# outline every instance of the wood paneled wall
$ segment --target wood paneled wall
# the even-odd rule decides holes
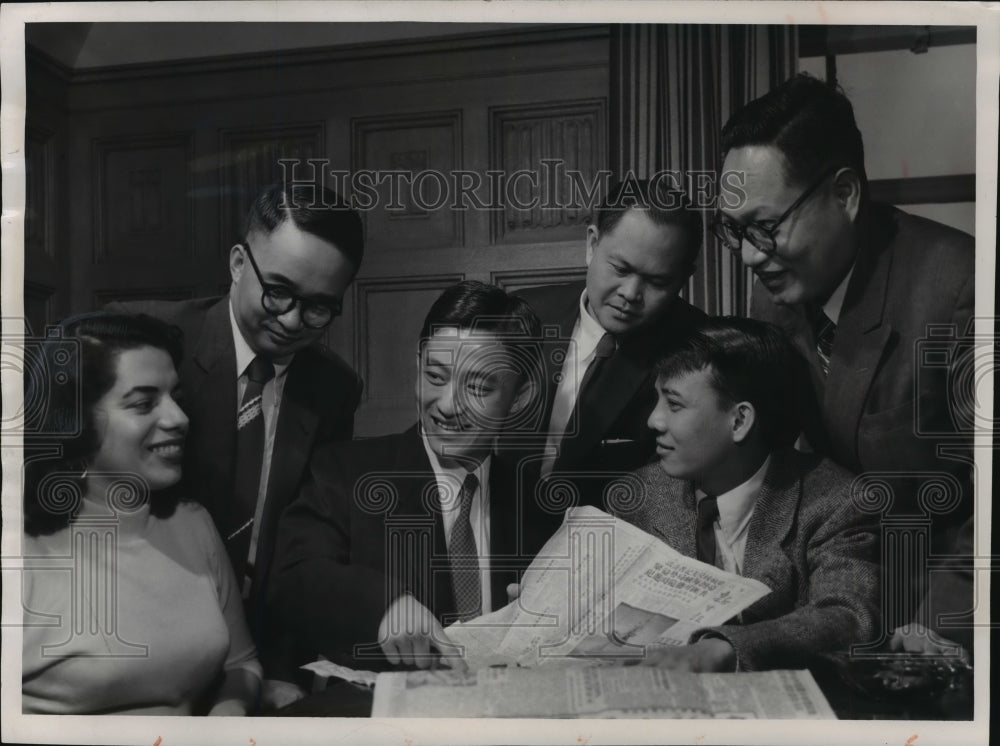
[[[541,163],[552,158],[590,178],[607,166],[608,29],[594,25],[459,38],[72,72],[29,53],[29,87],[37,87],[29,112],[29,182],[34,208],[28,223],[26,293],[29,315],[51,322],[70,312],[88,310],[117,298],[186,298],[223,293],[228,286],[227,254],[240,237],[245,210],[260,187],[280,176],[279,159],[324,159],[334,171],[474,172],[485,177],[480,195],[488,190],[487,172],[539,171],[537,186],[521,180],[513,191],[523,203],[557,188]],[[440,183],[429,177],[415,200],[409,192],[390,210],[384,184],[378,206],[364,213],[368,246],[364,264],[345,304],[345,315],[331,327],[327,340],[367,380],[356,431],[362,437],[401,429],[414,420],[415,338],[426,310],[442,288],[464,278],[492,281],[513,289],[582,277],[587,210],[570,207],[547,209],[506,205],[500,209],[426,209]]]

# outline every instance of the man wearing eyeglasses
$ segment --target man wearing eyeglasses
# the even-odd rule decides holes
[[[249,623],[266,664],[267,643],[263,613],[263,586],[273,555],[277,518],[295,494],[315,445],[350,438],[363,383],[347,363],[318,343],[327,328],[341,312],[344,295],[359,269],[364,251],[361,218],[321,184],[297,184],[286,189],[280,183],[262,190],[249,211],[245,238],[228,252],[231,281],[229,296],[177,302],[151,301],[112,305],[122,312],[147,313],[179,326],[184,333],[185,359],[179,372],[191,423],[185,450],[184,481],[188,494],[206,504],[225,543],[237,577],[242,586]]]
[[[750,316],[781,326],[809,361],[819,411],[804,433],[811,445],[852,471],[877,477],[891,487],[891,514],[909,513],[931,517],[933,546],[946,547],[953,531],[971,511],[971,490],[967,481],[969,463],[943,454],[942,447],[958,453],[972,444],[967,408],[972,395],[969,376],[955,375],[970,366],[968,338],[974,306],[974,239],[965,233],[869,200],[862,141],[849,100],[839,90],[801,74],[735,113],[722,132],[724,193],[714,231],[756,276]],[[936,506],[919,496],[929,472],[944,473],[949,495]],[[893,624],[912,619],[912,598],[883,609]],[[894,576],[889,581],[916,588],[926,579]],[[921,356],[927,344],[934,346],[937,357]]]

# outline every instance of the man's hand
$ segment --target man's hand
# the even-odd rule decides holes
[[[518,583],[511,583],[506,586],[506,591],[508,599],[508,603],[512,603],[514,601],[519,597],[521,590],[521,585]]]
[[[638,665],[655,666],[672,670],[696,672],[730,672],[736,670],[736,654],[730,642],[720,638],[704,638],[694,643],[682,646],[663,648],[650,651]]]
[[[387,610],[380,623],[378,632],[381,647],[387,659],[394,665],[415,665],[422,669],[433,667],[441,660],[454,669],[466,670],[466,665],[461,656],[461,649],[449,640],[434,615],[411,595],[405,594],[396,599]]]
[[[306,696],[306,692],[297,685],[293,683],[275,679],[265,679],[262,686],[261,695],[261,710],[265,712],[272,712],[293,703]]]
[[[890,649],[897,652],[902,651],[916,653],[923,655],[956,655],[965,661],[969,659],[968,652],[957,643],[942,637],[920,624],[912,623],[895,629],[889,644]]]

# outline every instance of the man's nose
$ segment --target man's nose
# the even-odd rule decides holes
[[[290,330],[297,330],[303,327],[301,312],[301,304],[297,301],[288,311],[276,317],[283,328]]]
[[[741,261],[748,267],[753,268],[759,266],[768,260],[769,256],[757,247],[744,236],[741,242]]]
[[[457,412],[458,408],[455,395],[455,386],[453,382],[449,382],[439,390],[435,403],[437,409],[443,416],[450,417],[454,416]]]
[[[657,404],[647,419],[647,426],[651,429],[659,433],[664,433],[666,430],[665,415],[664,408],[661,404]]]
[[[629,275],[623,279],[619,287],[618,291],[621,296],[631,303],[638,302],[642,297],[642,282],[640,278],[634,275]]]

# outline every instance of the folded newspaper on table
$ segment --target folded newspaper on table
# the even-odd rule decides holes
[[[446,670],[382,673],[377,678],[372,715],[376,717],[558,717],[604,718],[617,717],[835,719],[835,715],[808,671],[774,671],[751,673],[698,674],[640,666],[563,666],[539,669],[489,668],[467,673]]]
[[[464,659],[471,669],[503,663],[529,667],[572,659],[633,660],[641,658],[649,648],[686,644],[694,630],[726,622],[771,591],[764,583],[727,572],[678,553],[661,540],[594,507],[571,508],[560,528],[549,540],[524,575],[519,599],[498,611],[446,628],[449,640],[463,647]]]

